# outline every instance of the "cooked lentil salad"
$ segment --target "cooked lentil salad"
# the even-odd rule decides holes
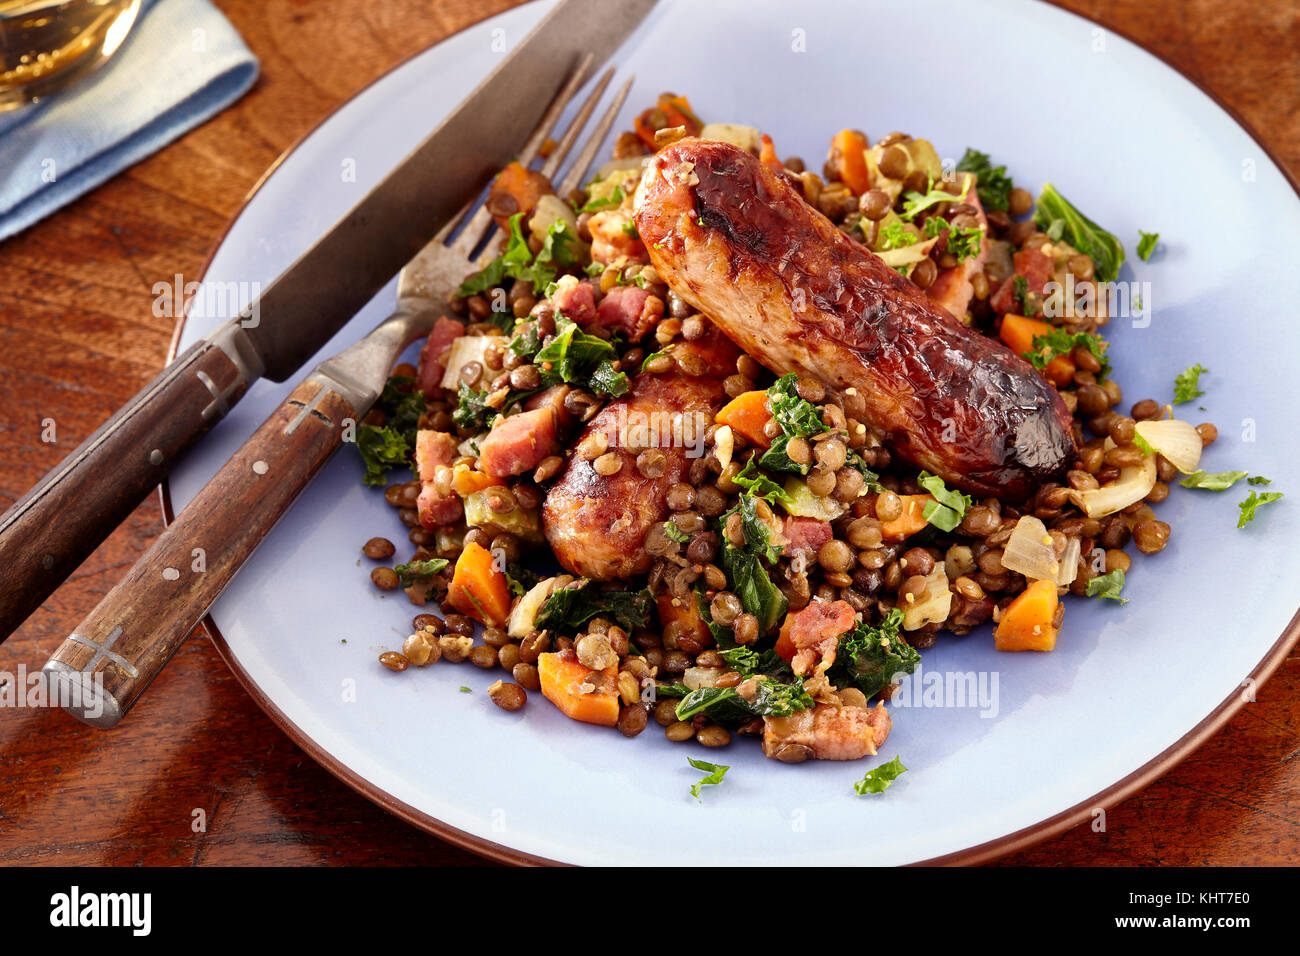
[[[388,484],[384,494],[408,529],[414,553],[395,567],[396,545],[378,536],[363,546],[377,588],[404,591],[421,609],[402,648],[379,657],[394,672],[445,661],[504,671],[487,694],[503,710],[519,711],[537,691],[569,717],[636,736],[657,723],[669,740],[723,748],[737,736],[758,736],[767,756],[786,762],[874,756],[890,732],[886,701],[942,631],[962,636],[990,622],[998,651],[1052,651],[1063,625],[1066,595],[1119,601],[1134,557],[1164,550],[1173,529],[1155,514],[1174,483],[1221,492],[1248,475],[1200,471],[1201,450],[1217,439],[1213,423],[1188,424],[1154,397],[1127,403],[1107,361],[1105,283],[1118,275],[1124,246],[1047,185],[1037,200],[975,149],[946,171],[929,141],[894,132],[874,142],[849,128],[834,135],[820,176],[798,158],[778,159],[771,138],[748,126],[701,123],[685,98],[666,93],[617,139],[612,160],[583,188],[559,197],[543,176],[514,163],[497,176],[487,202],[503,232],[499,257],[451,296],[416,365],[402,364],[357,436],[368,484],[385,485],[391,469],[413,468],[415,479]],[[1025,371],[1063,407],[1069,460],[1023,494],[966,493],[964,476],[931,473],[898,437],[856,417],[858,390],[813,374],[782,372],[780,350],[739,348],[725,319],[696,308],[690,288],[669,279],[670,241],[642,239],[650,169],[702,191],[703,162],[669,164],[666,151],[695,142],[726,144],[721,161],[762,165],[768,191],[787,188],[820,229],[828,222],[864,261],[881,262],[950,321],[1028,361]],[[629,424],[629,414],[673,406],[671,438]],[[1200,395],[1196,365],[1177,377],[1175,405]],[[708,242],[727,234],[701,200],[696,222]],[[878,783],[863,781],[858,792],[878,792],[903,769],[899,763]],[[1241,515],[1275,499],[1281,494],[1251,492]],[[1144,232],[1139,254],[1149,258],[1157,237]]]

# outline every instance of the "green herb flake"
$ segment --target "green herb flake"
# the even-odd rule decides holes
[[[1279,500],[1284,496],[1282,492],[1272,492],[1258,493],[1252,490],[1247,498],[1239,504],[1241,515],[1237,524],[1237,528],[1243,528],[1255,518],[1257,509],[1262,505]]]
[[[863,779],[854,784],[853,789],[858,796],[881,793],[890,788],[894,782],[902,773],[907,772],[907,768],[901,764],[901,758],[897,756],[894,759],[867,772]]]
[[[904,202],[901,217],[911,222],[920,212],[944,202],[959,202],[965,200],[968,190],[968,186],[959,194],[950,193],[938,188],[931,188],[925,194],[915,191],[909,191],[904,194]]]
[[[1101,599],[1107,599],[1117,601],[1122,605],[1128,603],[1128,599],[1120,596],[1125,584],[1125,572],[1119,568],[1106,574],[1097,576],[1088,581],[1086,589],[1086,596]]]
[[[1186,369],[1175,377],[1175,385],[1174,404],[1181,404],[1205,394],[1203,391],[1199,390],[1199,377],[1203,374],[1207,374],[1209,370],[1198,363]]]
[[[467,686],[461,685],[459,688],[459,692],[465,694],[472,694],[472,689]]]
[[[1253,476],[1248,479],[1248,484],[1258,486],[1266,486],[1271,484],[1271,480],[1262,476]]]
[[[923,471],[918,478],[918,485],[931,494],[935,500],[926,504],[923,510],[923,517],[932,525],[944,531],[951,532],[958,526],[973,503],[970,497],[955,490],[948,489],[941,478]]]
[[[1247,471],[1233,471],[1217,473],[1208,473],[1203,470],[1197,470],[1179,482],[1183,487],[1194,488],[1218,492],[1227,490],[1238,481],[1247,477]],[[1255,484],[1260,483],[1251,478],[1250,483]]]
[[[1116,279],[1125,260],[1125,249],[1116,237],[1086,217],[1049,183],[1044,186],[1038,198],[1034,221],[1054,239],[1064,238],[1074,248],[1094,259],[1096,279],[1109,283]]]
[[[665,522],[664,527],[665,532],[668,537],[675,542],[680,543],[685,543],[690,540],[690,536],[679,528],[672,520]]]
[[[400,586],[404,588],[412,586],[417,578],[423,578],[432,576],[443,570],[449,563],[448,559],[435,558],[421,561],[413,561],[406,564],[397,565],[394,569],[399,576]]]
[[[692,768],[706,773],[707,775],[691,786],[689,793],[702,803],[702,786],[719,785],[730,768],[730,765],[719,765],[688,757],[688,763]]]
[[[1101,367],[1096,374],[1098,381],[1103,381],[1110,373],[1111,369],[1106,353],[1109,343],[1093,333],[1081,332],[1071,334],[1060,328],[1056,328],[1043,335],[1035,335],[1032,340],[1030,350],[1022,354],[1036,369],[1043,370],[1056,356],[1068,356],[1077,347],[1086,348],[1098,361]]]
[[[905,675],[913,673],[921,659],[920,653],[906,642],[901,631],[904,615],[902,610],[893,607],[877,626],[859,621],[853,630],[839,638],[836,659],[829,675],[835,686],[854,686],[869,698]]]
[[[732,478],[733,482],[751,495],[765,499],[770,503],[787,502],[791,500],[789,495],[781,485],[759,472],[755,466],[756,459],[751,458],[740,472]]]
[[[977,183],[977,193],[985,209],[1006,211],[1009,207],[1009,195],[1013,188],[1012,179],[1006,175],[1005,166],[992,166],[989,155],[968,147],[956,167],[957,171],[975,173]]]
[[[1149,233],[1139,230],[1140,239],[1136,250],[1139,258],[1144,261],[1148,261],[1155,248],[1159,238],[1159,233]]]

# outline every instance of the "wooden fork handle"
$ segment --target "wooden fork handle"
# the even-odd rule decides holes
[[[230,323],[215,334],[189,348],[0,517],[0,641],[4,640],[46,599],[129,514],[161,480],[179,454],[225,415],[261,373],[259,360],[249,352],[235,323]]]
[[[44,669],[60,696],[59,703],[80,719],[97,727],[111,727],[122,719],[281,516],[340,445],[350,422],[355,427],[358,411],[321,376],[311,376],[294,391],[184,509],[127,574],[56,651]]]

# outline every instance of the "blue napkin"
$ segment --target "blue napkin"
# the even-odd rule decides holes
[[[258,75],[258,62],[228,21],[206,0],[146,0],[132,31],[115,55],[91,74],[38,103],[0,115],[0,240],[13,235],[88,191],[220,111],[247,91]]]

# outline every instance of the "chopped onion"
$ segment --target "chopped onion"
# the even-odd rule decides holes
[[[1155,454],[1147,454],[1140,465],[1122,468],[1119,477],[1114,481],[1096,489],[1074,490],[1070,492],[1071,499],[1090,517],[1103,517],[1114,513],[1145,498],[1149,494],[1157,479],[1156,458]]]
[[[1026,514],[1019,519],[1010,538],[1006,542],[1001,560],[1002,566],[1008,570],[1020,573],[1031,579],[1056,581],[1061,571],[1061,564],[1054,551],[1052,539],[1042,521],[1035,516]]]
[[[529,222],[529,230],[538,242],[543,242],[553,224],[562,219],[566,224],[566,229],[571,236],[577,236],[577,220],[572,208],[567,202],[555,195],[549,194],[541,197]]]
[[[1059,586],[1068,586],[1073,583],[1077,576],[1081,554],[1081,540],[1077,537],[1067,537],[1067,544],[1059,560],[1060,570],[1055,582]]]
[[[1191,473],[1197,470],[1203,449],[1201,438],[1194,426],[1182,419],[1140,421],[1136,425],[1136,433],[1149,445],[1183,473]]]
[[[909,631],[916,630],[928,623],[940,623],[947,619],[951,608],[952,595],[945,569],[945,561],[936,562],[931,572],[926,578],[925,589],[910,605],[905,601],[900,601],[898,606],[903,612],[903,629]]]
[[[525,638],[532,632],[538,613],[555,590],[572,582],[573,578],[567,574],[545,579],[535,585],[517,601],[509,616],[507,624],[507,636],[514,638]]]
[[[688,668],[682,675],[682,683],[693,691],[705,687],[712,687],[727,669],[719,667],[697,667]]]
[[[714,434],[714,452],[719,464],[720,473],[726,470],[727,466],[731,463],[734,449],[734,438],[731,427],[724,425],[717,428]]]
[[[640,172],[653,159],[653,155],[644,155],[646,156],[632,157],[612,160],[601,167],[591,181],[592,182],[603,180],[618,172],[627,171],[635,171]]]
[[[759,130],[753,127],[739,124],[721,123],[709,123],[704,126],[699,135],[700,139],[724,142],[754,154],[758,154],[761,145]]]
[[[486,375],[487,365],[485,359],[487,351],[494,345],[506,346],[510,340],[505,336],[480,336],[464,335],[453,340],[448,355],[444,374],[440,386],[455,391],[459,387],[462,368],[472,362],[478,362]]]
[[[1024,515],[1019,519],[1012,535],[1005,544],[1001,562],[1004,568],[1020,573],[1031,579],[1053,581],[1060,586],[1066,586],[1073,582],[1077,575],[1081,544],[1077,537],[1067,537],[1065,547],[1059,558],[1055,553],[1051,536],[1042,521],[1032,515]]]
[[[805,517],[829,522],[840,518],[847,510],[847,506],[830,496],[819,496],[814,494],[803,479],[793,476],[785,480],[783,487],[787,498],[780,502],[782,508],[791,515],[797,517]]]
[[[935,237],[928,240],[914,243],[903,247],[875,253],[884,263],[892,268],[915,264],[928,256],[930,251],[937,242],[939,237]]]

